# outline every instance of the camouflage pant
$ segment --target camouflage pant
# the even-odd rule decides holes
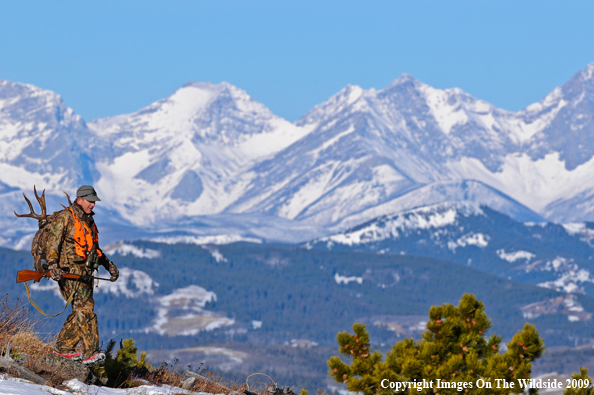
[[[97,317],[94,311],[93,286],[92,282],[83,282],[79,281],[63,279],[59,281],[60,292],[66,301],[74,291],[74,297],[72,301],[72,311],[68,316],[58,336],[55,347],[57,352],[63,354],[75,352],[76,345],[80,342],[83,349],[83,358],[87,358],[98,352],[99,346],[99,338],[97,321]],[[77,274],[90,275],[93,273],[83,265],[73,265],[70,269],[70,274]]]

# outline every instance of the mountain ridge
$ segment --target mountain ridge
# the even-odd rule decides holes
[[[422,83],[406,73],[380,90],[349,85],[293,123],[274,115],[268,108],[229,83],[189,82],[167,97],[133,113],[85,122],[54,93],[28,85],[4,81],[0,82],[0,168],[0,183],[27,193],[32,183],[45,188],[56,202],[64,189],[72,191],[82,183],[93,183],[104,198],[102,204],[115,221],[140,230],[174,229],[177,219],[215,215],[270,216],[332,232],[395,210],[410,209],[421,197],[428,205],[442,201],[474,199],[521,220],[585,221],[594,219],[594,187],[589,176],[594,167],[594,62],[541,100],[516,113],[502,110],[457,88],[441,90]],[[18,207],[17,194],[0,193],[4,206]],[[12,210],[4,210],[4,227],[16,225],[7,217]],[[191,234],[209,232],[203,229],[176,229]]]

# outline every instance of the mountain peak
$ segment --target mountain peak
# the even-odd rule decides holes
[[[83,119],[70,108],[66,106],[59,95],[51,91],[28,84],[0,80],[0,162],[4,166],[3,171],[8,176],[3,179],[7,185],[28,190],[32,181],[38,185],[44,185],[49,193],[64,188],[72,188],[84,179],[89,180],[81,166],[81,154],[84,150],[89,134]]]
[[[11,101],[2,107],[5,108],[9,106],[14,108],[18,107],[23,108],[22,103],[18,103],[20,99],[31,98],[36,102],[40,103],[43,102],[44,106],[59,107],[63,106],[63,102],[60,95],[52,91],[48,90],[29,84],[9,81],[0,79],[0,101],[9,99]]]
[[[380,91],[385,92],[391,91],[396,88],[409,87],[413,87],[411,88],[417,89],[426,84],[424,84],[411,75],[406,73],[404,73],[397,78],[397,79],[393,81]]]
[[[593,79],[594,77],[594,61],[586,66],[586,69],[582,71],[582,75],[585,80],[588,79]]]
[[[298,126],[312,125],[321,122],[322,119],[329,117],[335,116],[365,96],[369,93],[374,94],[375,90],[374,89],[366,90],[360,87],[360,86],[348,84],[338,92],[322,103],[317,105],[310,111],[294,123]]]

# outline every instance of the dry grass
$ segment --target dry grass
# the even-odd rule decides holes
[[[36,334],[32,332],[28,331],[23,332],[13,335],[10,339],[10,343],[12,348],[18,351],[19,353],[29,355],[46,355],[52,353],[52,346],[44,341]]]
[[[241,393],[246,386],[244,382],[240,382],[236,380],[228,379],[221,375],[213,375],[213,373],[202,370],[197,373],[206,379],[196,379],[193,386],[189,390],[193,392],[204,392],[214,394],[226,394],[232,391],[237,391]],[[175,387],[181,387],[188,378],[185,374],[183,369],[176,369],[174,365],[169,365],[163,362],[158,368],[150,370],[145,374],[132,380],[138,386],[146,384],[146,381],[159,385],[167,385]]]
[[[35,330],[36,321],[32,316],[21,300],[12,301],[9,294],[5,294],[0,301],[0,349],[5,352],[9,344],[14,354],[38,355],[45,354],[51,349],[37,334]]]

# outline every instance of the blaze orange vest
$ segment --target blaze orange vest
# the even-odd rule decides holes
[[[93,223],[93,233],[87,224],[82,222],[75,214],[71,208],[68,208],[72,215],[74,220],[74,242],[76,254],[85,259],[86,259],[94,244],[94,243],[98,242],[98,232],[97,227]],[[98,256],[101,258],[102,254],[101,250],[97,249],[96,251]]]

